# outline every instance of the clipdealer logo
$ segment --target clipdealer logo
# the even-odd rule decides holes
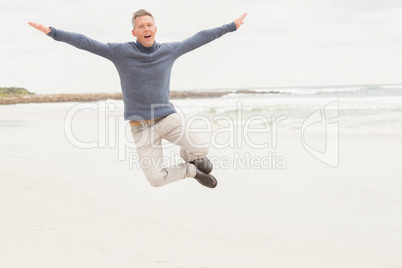
[[[326,105],[322,108],[315,111],[309,116],[305,119],[302,125],[301,130],[301,138],[302,144],[305,150],[315,158],[324,163],[330,166],[336,168],[339,164],[339,123],[337,119],[339,118],[339,101],[337,100]],[[311,127],[319,124],[324,124],[325,130],[325,134],[324,149],[320,150],[310,145],[306,142],[306,130]]]
[[[219,157],[209,156],[218,167],[226,168],[275,169],[287,169],[287,163],[286,158],[268,149],[277,147],[278,135],[278,129],[280,122],[288,120],[286,115],[268,117],[258,114],[244,118],[242,102],[237,101],[235,119],[226,115],[207,116],[201,115],[194,115],[186,120],[184,113],[177,107],[178,113],[187,126],[201,133],[208,133],[210,137],[210,145],[217,149],[232,148],[241,148],[245,145],[258,150],[264,150],[265,154],[261,156],[253,155],[249,152],[245,153],[237,152],[232,156],[224,156]],[[119,162],[129,160],[130,167],[135,166],[139,160],[136,154],[136,148],[129,130],[129,126],[114,102],[106,101],[100,101],[96,103],[81,103],[72,107],[65,116],[65,135],[70,144],[82,149],[105,148],[117,148]],[[332,167],[337,167],[339,163],[339,125],[338,121],[339,115],[339,101],[334,101],[316,110],[303,121],[301,128],[301,144],[308,153],[318,160]],[[93,136],[91,140],[84,140],[75,134],[73,130],[73,122],[76,116],[85,112],[90,113],[97,118],[98,129],[97,137]],[[325,130],[324,145],[323,149],[308,142],[309,129]],[[221,127],[213,128],[213,122],[218,122]],[[199,127],[200,121],[204,127]],[[253,136],[258,133],[263,135]],[[262,141],[259,137],[264,137]]]

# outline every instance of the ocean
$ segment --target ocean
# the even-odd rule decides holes
[[[402,134],[402,84],[388,85],[323,86],[319,87],[288,87],[208,90],[229,93],[220,98],[185,99],[176,99],[172,100],[178,112],[189,120],[193,126],[203,129],[210,134],[223,128],[238,133],[237,128],[242,127],[252,132],[281,133],[323,133],[335,131],[341,134]],[[117,148],[122,142],[126,145],[132,142],[128,125],[123,118],[123,101],[107,100],[93,103],[51,103],[6,105],[0,106],[0,156],[18,156],[26,146],[52,149],[59,146],[46,146],[46,142],[51,142],[56,137],[67,142],[67,147],[72,146],[86,148]],[[24,155],[30,153],[23,150]]]
[[[218,115],[224,115],[245,121],[255,116],[260,116],[268,121],[272,116],[286,118],[280,122],[280,128],[286,132],[300,132],[303,124],[309,116],[319,109],[323,110],[327,106],[338,111],[337,119],[340,131],[344,133],[387,133],[402,134],[402,84],[396,85],[367,85],[345,86],[293,87],[267,88],[260,88],[236,90],[225,90],[231,93],[219,99],[197,100],[177,100],[173,101],[187,114],[204,114],[212,118]],[[242,113],[242,119],[236,116],[240,109]],[[315,129],[318,130],[322,127],[319,123]]]
[[[290,135],[312,155],[334,168],[339,165],[339,137],[350,134],[363,137],[370,134],[378,135],[382,134],[402,137],[402,84],[394,85],[327,86],[319,87],[295,87],[236,89],[219,90],[229,94],[216,98],[202,98],[176,99],[172,100],[179,114],[186,119],[189,127],[198,129],[209,138],[210,145],[215,154],[220,155],[224,149],[232,150],[228,161],[233,161],[238,155],[235,151],[247,152],[260,157],[270,157],[269,161],[282,160],[280,152],[282,136]],[[0,156],[9,159],[37,162],[40,167],[45,161],[49,169],[61,169],[66,159],[70,159],[85,173],[86,168],[84,164],[91,157],[103,163],[105,151],[109,156],[109,161],[125,162],[124,168],[135,169],[135,159],[131,159],[136,150],[132,140],[129,124],[123,119],[123,101],[107,100],[92,103],[51,103],[6,105],[0,106]],[[251,156],[242,153],[239,163],[249,162]],[[113,169],[108,169],[106,164],[99,169],[104,169],[107,176],[113,176]],[[169,157],[168,162],[180,162],[178,155]],[[333,159],[324,159],[325,154],[331,154],[332,149]],[[66,176],[72,170],[68,169],[63,171]],[[268,153],[280,156],[273,159]],[[223,161],[219,158],[218,165]],[[331,143],[330,139],[337,140]]]

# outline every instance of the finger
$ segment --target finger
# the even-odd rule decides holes
[[[236,20],[237,23],[241,23],[242,24],[244,19],[247,15],[247,13],[244,13],[242,16],[237,19]]]
[[[240,21],[245,20],[243,19],[247,16],[247,12],[243,14],[239,19]]]
[[[235,20],[236,26],[238,29],[243,23],[244,25],[244,21],[243,21],[244,19],[247,15],[247,13],[244,13],[242,16]]]
[[[28,24],[33,27],[37,29],[40,29],[40,24],[38,23],[29,22]]]
[[[48,27],[43,25],[44,24],[29,22],[28,24],[34,28],[46,34],[47,34],[52,30]]]

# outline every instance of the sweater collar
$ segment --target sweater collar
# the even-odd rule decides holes
[[[150,47],[146,47],[139,42],[138,43],[138,39],[135,44],[136,46],[141,52],[149,54],[155,52],[157,49],[157,44],[155,41],[154,44]]]

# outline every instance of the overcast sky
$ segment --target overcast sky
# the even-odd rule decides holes
[[[137,1],[129,0],[1,0],[0,17],[0,87],[16,86],[25,88],[36,93],[75,93],[116,92],[120,91],[119,79],[112,63],[100,57],[53,40],[27,25],[29,21],[38,22],[61,29],[81,33],[103,42],[123,42],[135,40],[131,33],[131,17],[133,12],[141,8],[147,9],[153,13],[158,27],[157,42],[180,41],[204,29],[216,27],[231,22],[245,12],[249,13],[244,25],[236,32],[227,34],[218,40],[179,58],[173,69],[171,90],[258,87],[402,83],[402,0],[278,0],[274,1],[266,0],[201,0]]]

